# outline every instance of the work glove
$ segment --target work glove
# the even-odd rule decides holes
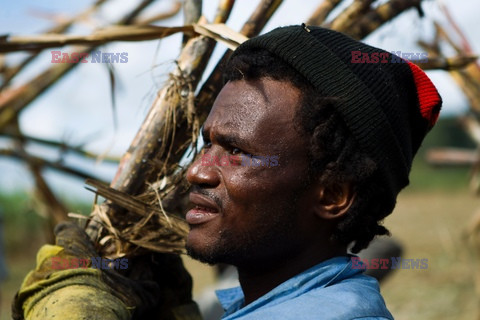
[[[135,269],[134,261],[128,261],[127,276],[121,275],[117,270],[92,268],[91,259],[99,257],[85,231],[72,223],[61,223],[55,229],[56,245],[45,245],[38,251],[36,268],[27,275],[19,291],[15,296],[12,307],[12,316],[14,320],[85,319],[119,320],[144,319],[201,320],[197,306],[191,299],[191,278],[181,264],[180,256],[165,254],[152,254],[138,258],[135,262],[139,267]],[[64,269],[59,265],[60,261],[78,262],[79,267],[74,269]],[[86,260],[89,265],[83,265]]]

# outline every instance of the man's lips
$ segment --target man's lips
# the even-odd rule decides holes
[[[195,207],[188,211],[186,215],[186,220],[188,224],[192,225],[205,223],[215,218],[219,215],[219,209],[215,202],[210,199],[199,194],[191,192],[189,196],[190,201]]]

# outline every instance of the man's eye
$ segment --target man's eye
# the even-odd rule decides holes
[[[231,153],[233,155],[239,154],[242,153],[242,152],[243,151],[238,148],[234,148],[236,147],[232,148]]]
[[[204,141],[204,145],[203,148],[210,148],[212,145],[213,144],[209,141]]]

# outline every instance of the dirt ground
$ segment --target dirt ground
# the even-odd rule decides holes
[[[466,246],[465,231],[475,210],[480,209],[480,199],[464,191],[434,191],[436,192],[419,193],[408,192],[400,196],[394,213],[386,219],[385,224],[391,231],[394,237],[404,245],[404,257],[414,259],[428,259],[428,269],[398,270],[382,283],[382,292],[389,308],[397,320],[410,319],[429,320],[454,319],[476,319],[478,302],[475,293],[475,273],[478,268],[474,257],[475,251]],[[10,279],[1,287],[2,297],[0,313],[0,320],[9,320],[11,298],[28,270],[33,267],[36,252],[42,240],[32,238],[26,248],[12,252],[6,252],[10,269]],[[212,268],[186,258],[186,264],[194,278],[194,295],[198,296],[203,289],[214,281]]]
[[[475,275],[479,272],[478,263],[475,257],[479,252],[467,245],[466,230],[471,221],[474,212],[480,209],[480,200],[467,193],[441,193],[437,192],[424,194],[406,194],[400,197],[394,214],[386,220],[385,225],[391,230],[392,234],[405,245],[405,258],[428,258],[428,270],[399,270],[381,286],[387,305],[397,320],[409,319],[478,319],[477,313],[478,299],[475,295]]]

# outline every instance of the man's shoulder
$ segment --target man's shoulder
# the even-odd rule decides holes
[[[269,319],[294,320],[315,320],[320,319],[324,320],[337,319],[345,320],[358,319],[367,320],[394,319],[386,307],[383,299],[379,291],[378,282],[373,278],[362,274],[358,274],[354,276],[326,286],[314,287],[295,296],[287,296],[282,299],[275,299],[271,300],[260,308],[243,313],[244,318],[240,317],[232,317],[231,319],[247,319],[252,320]]]
[[[291,318],[294,319],[386,319],[393,319],[390,313],[387,309],[384,301],[379,291],[378,282],[373,278],[361,274],[355,276],[325,287],[313,288],[294,298],[286,301],[278,305],[279,309],[291,310],[295,310]],[[288,316],[283,319],[290,319]],[[276,307],[272,306],[272,311]]]
[[[305,306],[302,311],[306,314],[312,314],[323,315],[315,319],[393,319],[385,304],[384,300],[380,293],[377,280],[371,277],[361,274],[359,274],[351,278],[346,279],[333,285],[320,288],[315,288],[287,302],[288,304],[298,302]]]

